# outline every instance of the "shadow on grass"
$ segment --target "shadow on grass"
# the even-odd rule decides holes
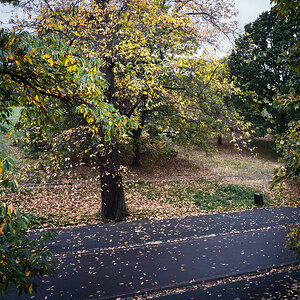
[[[252,141],[251,146],[251,147],[255,147],[255,154],[256,152],[259,156],[260,157],[273,161],[279,161],[277,160],[281,157],[280,156],[276,151],[276,147],[275,142],[274,140],[266,139],[256,139]]]

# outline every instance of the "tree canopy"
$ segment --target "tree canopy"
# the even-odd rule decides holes
[[[282,59],[282,54],[288,51],[297,41],[298,28],[291,20],[283,20],[277,16],[275,12],[271,11],[262,14],[252,23],[246,25],[244,34],[236,40],[236,46],[229,58],[228,66],[232,77],[236,78],[238,85],[246,92],[253,92],[256,94],[248,97],[248,101],[241,104],[247,119],[257,128],[260,134],[265,135],[267,128],[271,128],[276,134],[285,131],[290,120],[295,117],[293,113],[285,111],[283,107],[277,105],[272,99],[277,95],[283,95],[288,93],[295,79],[293,72],[288,67],[288,62]]]
[[[300,119],[299,121],[300,111],[299,82],[300,78],[300,57],[299,24],[300,16],[299,1],[291,1],[281,0],[283,1],[272,0],[271,2],[275,4],[273,9],[282,20],[292,23],[297,31],[295,35],[296,41],[287,51],[283,52],[281,61],[286,62],[288,71],[289,69],[292,73],[292,78],[289,92],[284,95],[278,95],[275,99],[277,105],[289,112],[293,112],[294,116],[295,116],[288,125],[287,130],[282,134],[277,136],[277,140],[276,141],[278,149],[282,156],[283,165],[275,170],[273,185],[281,189],[284,185],[286,181],[292,179],[299,180],[300,172]],[[299,231],[297,227],[293,235],[291,231],[290,235],[299,240]],[[298,248],[298,257],[299,255],[299,246]]]
[[[228,1],[135,1],[78,1],[39,1],[37,18],[31,23],[31,34],[26,33],[14,34],[2,33],[3,47],[1,61],[2,90],[4,110],[13,103],[24,107],[23,119],[25,123],[36,115],[41,125],[67,115],[81,114],[83,118],[81,125],[92,133],[93,141],[96,145],[101,177],[102,199],[102,217],[121,221],[126,215],[118,149],[119,139],[126,138],[141,122],[141,112],[145,110],[152,113],[157,112],[159,107],[172,107],[172,115],[179,115],[179,120],[192,119],[203,127],[210,128],[212,119],[229,120],[228,107],[222,105],[221,96],[212,95],[199,84],[205,68],[195,65],[194,80],[184,92],[179,93],[184,76],[188,73],[188,64],[192,63],[191,56],[197,56],[206,43],[214,43],[219,34],[231,34],[233,26],[223,21],[234,14],[232,3]],[[192,90],[194,100],[189,100],[187,90]],[[178,84],[167,82],[175,77]],[[202,79],[202,86],[207,81]]]

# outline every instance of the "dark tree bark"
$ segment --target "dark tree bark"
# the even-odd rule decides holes
[[[288,123],[287,120],[287,114],[285,112],[281,112],[280,115],[280,123],[278,124],[279,130],[280,134],[281,133],[285,132],[288,126],[287,123]]]
[[[140,123],[139,127],[137,129],[133,130],[132,129],[133,148],[133,155],[132,166],[137,166],[137,167],[142,165],[140,161],[140,154],[141,140],[141,136],[145,122],[146,116],[144,109],[141,114]]]
[[[132,164],[130,165],[138,167],[142,165],[140,161],[140,149],[141,139],[142,128],[138,128],[137,130],[133,130],[132,132],[133,146],[133,157]]]
[[[126,206],[122,180],[122,176],[120,172],[120,162],[118,146],[118,141],[114,139],[111,143],[103,142],[104,146],[104,153],[101,153],[100,158],[101,191],[102,201],[101,214],[102,218],[117,221],[124,221],[128,213]],[[115,89],[114,63],[109,59],[107,59],[106,64],[104,68],[105,78],[108,84],[108,88],[105,92],[107,100],[117,108],[117,100],[114,95]]]
[[[125,220],[126,216],[128,215],[128,211],[126,207],[122,180],[122,176],[120,173],[120,162],[118,146],[118,141],[114,141],[110,144],[104,142],[105,154],[102,158],[102,162],[100,167],[101,173],[101,189],[102,203],[101,214],[102,218],[117,221],[121,221]],[[106,77],[109,84],[109,87],[107,91],[107,98],[111,104],[116,105],[116,99],[114,99],[114,84],[113,65],[110,65],[107,69]]]
[[[218,137],[218,143],[217,141],[218,145],[223,145],[222,137],[220,134]]]
[[[106,145],[105,153],[104,157],[101,157],[102,162],[101,167],[101,185],[102,207],[101,214],[102,218],[117,221],[121,221],[125,220],[126,216],[128,215],[128,211],[126,207],[123,187],[122,178],[120,171],[120,163],[119,158],[118,145],[116,141],[115,143],[110,145],[111,146]]]

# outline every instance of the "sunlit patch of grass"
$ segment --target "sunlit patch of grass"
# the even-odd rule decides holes
[[[1,134],[0,135],[0,154],[2,157],[6,157],[8,155],[9,149],[8,139],[7,135]]]
[[[272,177],[273,170],[279,166],[278,157],[274,150],[274,144],[272,141],[256,140],[254,141],[252,146],[257,148],[252,154],[248,151],[240,152],[234,149],[233,145],[228,140],[224,140],[224,146],[218,146],[218,151],[212,155],[208,155],[204,152],[196,148],[191,151],[180,151],[185,154],[187,160],[194,164],[202,167],[210,177],[225,177],[233,175],[251,175],[249,176],[263,175]]]

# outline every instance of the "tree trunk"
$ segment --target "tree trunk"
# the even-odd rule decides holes
[[[279,130],[278,130],[280,134],[286,131],[287,127],[287,114],[285,112],[281,112],[280,115],[280,122],[278,126]]]
[[[118,143],[113,143],[115,144],[108,146],[107,144],[105,147],[105,157],[102,157],[101,172],[101,183],[102,209],[101,214],[102,218],[117,221],[121,221],[125,220],[126,216],[128,215],[128,211],[126,207],[123,187],[122,178],[120,171],[120,164],[118,148]]]
[[[141,166],[140,157],[140,151],[141,139],[142,128],[138,128],[138,129],[132,131],[133,135],[132,134],[133,142],[133,151],[134,153],[132,162],[132,166]]]
[[[140,161],[140,155],[141,137],[142,132],[145,124],[146,116],[146,111],[144,110],[142,110],[140,118],[140,123],[138,128],[133,130],[132,129],[133,148],[134,155],[133,157],[132,166],[140,166],[142,165]]]
[[[126,207],[123,187],[122,178],[120,171],[120,163],[118,147],[118,141],[104,142],[104,136],[103,138],[103,152],[99,156],[100,161],[101,189],[102,204],[101,209],[101,218],[117,221],[124,221],[129,212]],[[114,105],[116,109],[118,108],[116,98],[114,97],[115,87],[114,64],[111,59],[107,59],[106,64],[104,68],[105,78],[108,84],[108,87],[105,92],[108,102]],[[104,4],[109,1],[103,1]]]
[[[218,143],[217,141],[218,145],[223,145],[222,137],[220,134],[218,137]]]

